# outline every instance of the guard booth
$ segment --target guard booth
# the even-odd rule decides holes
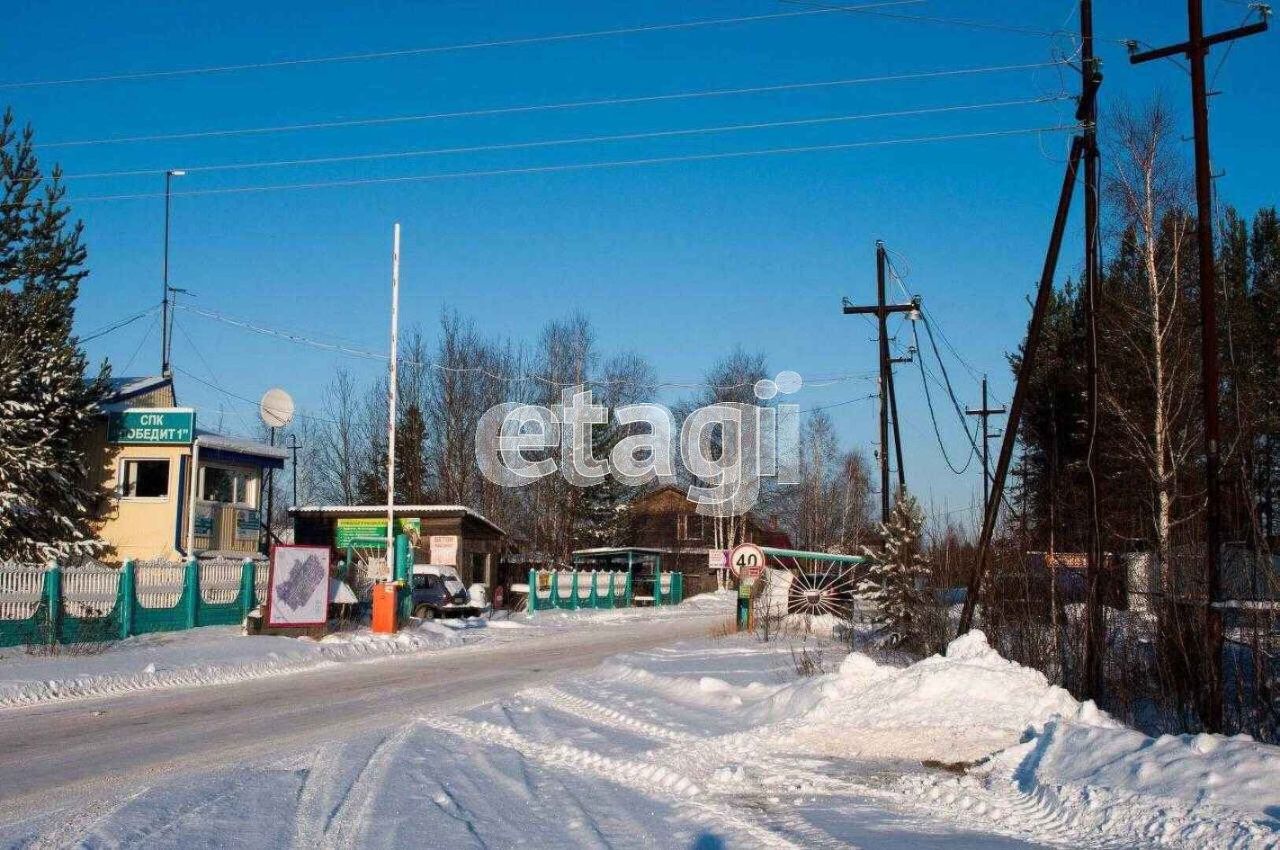
[[[468,507],[457,505],[395,505],[395,534],[405,534],[411,547],[409,567],[416,563],[455,567],[465,585],[482,584],[491,589],[497,562],[505,550],[506,535],[503,529]],[[289,509],[296,543],[302,545],[327,545],[336,552],[335,563],[340,563],[354,590],[364,601],[371,583],[391,579],[391,568],[386,556],[387,510],[386,505],[330,505],[326,506],[298,506]]]

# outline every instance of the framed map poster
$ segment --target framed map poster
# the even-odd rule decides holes
[[[329,597],[330,550],[326,547],[289,545],[277,545],[272,548],[268,587],[267,625],[272,627],[289,626],[311,626],[324,625],[327,620]]]

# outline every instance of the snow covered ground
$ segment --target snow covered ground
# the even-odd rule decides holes
[[[808,640],[803,650],[819,675],[797,676],[801,652],[795,639],[763,643],[751,637],[707,638],[614,657],[603,665],[458,714],[417,712],[389,732],[361,733],[312,748],[154,787],[56,820],[0,828],[0,845],[322,847],[463,847],[862,848],[1167,847],[1222,848],[1280,847],[1280,749],[1220,736],[1144,737],[1047,683],[1040,674],[1004,660],[976,632],[952,644],[947,654],[897,668]],[[583,615],[556,616],[532,628],[581,628]]]
[[[734,603],[729,593],[693,597],[679,608],[551,611],[484,618],[448,620],[421,623],[392,636],[372,634],[367,628],[330,635],[318,641],[307,638],[244,636],[240,627],[211,627],[146,635],[113,643],[97,654],[32,655],[22,647],[0,648],[0,709],[153,689],[222,684],[296,672],[334,663],[374,660],[442,650],[484,642],[517,640],[570,628],[593,628],[719,611],[729,615]]]

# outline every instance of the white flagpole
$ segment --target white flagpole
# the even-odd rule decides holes
[[[394,579],[394,510],[396,415],[397,403],[398,300],[399,284],[400,224],[395,222],[393,234],[392,279],[389,391],[388,397],[389,407],[387,481],[387,506],[386,561],[390,577]]]

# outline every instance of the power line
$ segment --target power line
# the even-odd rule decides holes
[[[185,327],[176,322],[176,317],[172,324],[174,327],[178,327],[205,368],[212,382],[216,385],[216,373],[195,342],[193,338],[187,331]],[[251,432],[252,430],[249,424],[242,415],[236,410],[236,415],[240,420],[247,432]]]
[[[14,89],[167,78],[347,62],[386,59],[500,47],[521,46],[590,39],[594,38],[757,22],[920,3],[925,0],[884,0],[869,4],[711,19],[654,24],[570,33],[491,40],[414,48],[244,63],[135,72],[119,72],[72,78],[8,82],[0,83],[0,89]]]
[[[366,359],[384,361],[388,359],[388,354],[318,340],[299,333],[271,328],[247,321],[230,317],[214,311],[187,305],[178,305],[178,309],[259,334],[283,339],[297,344]],[[477,373],[505,382],[536,381],[559,387],[566,387],[584,384],[603,386],[629,382],[623,380],[559,381],[531,373],[513,376],[500,374],[478,366],[449,366],[435,362],[407,360],[400,358],[402,364],[424,368],[433,368],[452,373]],[[740,389],[755,384],[754,379],[730,384],[709,386],[705,382],[669,380],[655,382],[655,388],[711,389],[722,390]],[[833,376],[821,376],[805,380],[805,387],[819,388],[856,380],[872,380],[871,374],[847,373]]]
[[[934,433],[944,461],[953,474],[960,475],[964,474],[970,466],[976,454],[976,450],[971,443],[971,450],[967,456],[964,466],[958,469],[951,460],[948,453],[936,418],[936,414],[928,384],[928,378],[924,364],[924,357],[919,345],[918,333],[915,327],[915,323],[912,323],[913,336],[916,342],[917,354],[916,360],[920,369],[923,387]],[[967,425],[964,427],[966,438],[968,435]]]
[[[813,9],[868,15],[915,22],[955,26],[963,28],[990,30],[1041,37],[1074,36],[1073,32],[1063,29],[1049,30],[1029,26],[987,21],[895,13],[872,8],[843,7],[802,0],[781,0],[791,5],[801,6]]]
[[[533,104],[444,112],[241,128],[47,142],[38,144],[38,148],[46,148],[187,140],[205,138],[345,128],[438,120],[648,103],[835,87],[1040,69],[1065,64],[1060,60],[1029,63],[903,73],[821,81],[688,91],[663,94],[581,100],[546,104]]]
[[[759,149],[719,153],[697,154],[557,165],[523,167],[376,178],[361,178],[288,184],[278,184],[193,190],[172,193],[173,197],[189,197],[393,184],[484,177],[553,173],[625,167],[707,161],[866,148],[893,145],[1003,137],[1075,130],[1070,124],[1038,127],[926,136],[844,143]],[[164,192],[144,192],[140,193],[92,196],[70,199],[76,203],[146,199],[164,197]]]
[[[883,118],[914,116],[1043,104],[1070,98],[1064,95],[1058,96],[968,104],[960,104],[879,112],[665,130],[494,144],[294,159],[188,166],[183,166],[186,172],[191,173],[301,166],[495,151],[648,139],[826,124]],[[161,175],[167,173],[167,168],[72,174],[63,175],[63,179],[90,179]],[[36,177],[31,179],[38,182],[46,178]]]
[[[174,370],[195,381],[220,393],[229,398],[255,407],[259,407],[259,402],[231,392],[217,384],[201,378],[180,366],[174,365]],[[336,425],[340,423],[336,420],[295,411],[296,416],[314,421],[323,422]]]
[[[158,304],[134,315],[109,324],[83,337],[78,338],[78,343],[83,344],[107,335],[125,327],[153,313],[158,309]]]

